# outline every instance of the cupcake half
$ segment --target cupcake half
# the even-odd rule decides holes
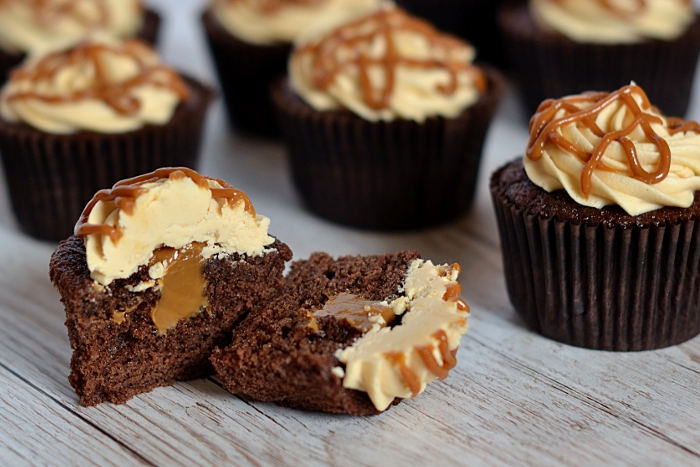
[[[452,36],[440,33],[427,23],[390,5],[296,45],[289,66],[289,78],[278,82],[272,92],[288,150],[295,183],[309,209],[325,218],[351,226],[375,229],[404,229],[424,227],[450,221],[465,213],[472,201],[484,138],[500,94],[501,80],[496,71],[471,64],[476,52],[471,46]]]
[[[68,237],[83,207],[96,191],[110,186],[120,179],[134,176],[164,165],[196,166],[202,124],[213,92],[195,80],[183,77],[161,63],[152,47],[135,39],[122,42],[109,39],[85,41],[71,48],[31,57],[15,71],[0,93],[0,148],[13,208],[22,229],[36,238],[55,240]]]
[[[519,81],[527,111],[533,114],[540,102],[551,96],[562,96],[577,93],[582,90],[617,89],[633,80],[645,89],[652,101],[667,115],[683,116],[687,108],[700,47],[700,17],[694,12],[692,2],[684,0],[652,0],[641,2],[629,2],[626,8],[618,3],[598,0],[530,0],[528,4],[514,3],[502,8],[499,18],[514,74]]]
[[[26,0],[5,0],[0,3],[0,82],[4,83],[9,76],[10,70],[21,63],[29,53],[73,43],[96,33],[107,34],[118,39],[137,38],[151,43],[155,43],[160,21],[159,15],[150,10],[146,10],[140,0],[50,0],[46,1]]]
[[[315,0],[302,2],[291,0],[214,0],[202,16],[202,22],[217,71],[230,121],[235,128],[256,136],[275,136],[279,134],[269,96],[269,87],[273,80],[285,72],[292,43],[298,35],[315,23],[334,23],[376,8],[382,0]]]
[[[606,350],[646,350],[678,344],[700,333],[700,303],[698,296],[700,277],[700,232],[696,223],[700,215],[700,124],[666,117],[651,105],[644,91],[633,83],[613,93],[588,93],[544,102],[530,122],[531,136],[525,157],[503,167],[491,177],[491,190],[498,220],[508,293],[513,306],[531,327],[546,336],[573,345]]]

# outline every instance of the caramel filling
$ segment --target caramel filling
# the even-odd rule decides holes
[[[440,33],[427,22],[412,17],[398,9],[386,9],[382,8],[375,13],[344,25],[319,41],[310,43],[295,50],[294,55],[312,54],[312,87],[325,91],[334,81],[339,73],[348,68],[355,67],[359,70],[359,80],[364,102],[372,109],[379,110],[388,108],[396,83],[397,70],[399,66],[429,70],[436,69],[446,70],[449,75],[449,84],[438,86],[438,91],[445,95],[454,95],[458,85],[458,73],[464,71],[471,73],[474,77],[477,88],[481,94],[486,90],[486,81],[482,73],[470,64],[445,58],[425,60],[413,59],[401,56],[397,48],[395,34],[404,31],[412,32],[425,36],[431,45],[442,50],[441,56],[449,55],[452,50],[468,47],[465,43],[454,37]],[[385,44],[385,55],[380,58],[374,58],[357,51],[361,48],[368,49],[381,38]],[[384,74],[383,86],[375,86],[370,77],[371,68],[380,68]],[[346,53],[349,48],[354,53]]]
[[[167,330],[176,326],[180,320],[189,318],[199,313],[208,303],[205,294],[206,281],[203,274],[202,268],[208,260],[201,255],[204,243],[193,243],[178,250],[166,247],[155,250],[153,263],[164,263],[166,270],[165,275],[160,279],[161,289],[161,296],[151,313],[152,320],[160,334],[164,334]]]
[[[395,318],[395,314],[391,308],[376,301],[365,300],[353,294],[347,293],[341,293],[330,298],[323,307],[312,314],[312,320],[309,327],[319,329],[315,319],[326,316],[332,316],[339,320],[345,320],[351,325],[363,333],[368,332],[376,323],[383,327],[390,323]],[[375,316],[381,316],[385,322],[370,319]]]
[[[617,142],[622,146],[633,178],[649,184],[659,183],[667,177],[671,166],[671,153],[668,143],[652,129],[651,124],[664,124],[663,120],[647,111],[653,109],[644,91],[636,85],[628,85],[613,93],[586,93],[579,96],[567,97],[557,100],[548,100],[542,103],[530,122],[530,139],[527,150],[527,157],[534,161],[542,157],[546,144],[551,143],[572,154],[585,164],[581,174],[580,181],[583,194],[588,197],[591,191],[593,174],[596,169],[611,170],[602,163],[603,154],[612,142]],[[596,124],[596,117],[607,107],[617,101],[621,101],[633,116],[632,121],[624,128],[618,131],[606,133]],[[647,172],[640,163],[635,146],[628,137],[637,128],[641,128],[648,142],[656,146],[659,152],[659,162],[655,171]],[[558,132],[563,127],[570,124],[582,124],[602,140],[591,152],[581,149],[573,142],[568,140]],[[669,122],[669,133],[672,135],[679,132],[700,130],[700,126],[695,122],[687,122],[673,117]],[[594,104],[582,111],[576,104]],[[566,111],[563,117],[555,118],[560,109]],[[635,99],[635,95],[642,99],[641,107]]]
[[[98,234],[109,236],[114,242],[118,241],[122,234],[118,227],[105,224],[89,224],[88,219],[92,210],[99,201],[108,202],[114,202],[117,207],[129,215],[133,213],[136,199],[148,190],[142,185],[166,178],[173,180],[181,179],[187,177],[199,186],[210,190],[214,199],[224,199],[233,206],[240,202],[244,203],[246,211],[255,217],[255,211],[252,204],[246,194],[220,179],[214,179],[203,176],[188,168],[180,167],[178,168],[162,168],[150,173],[129,179],[123,180],[115,184],[112,189],[99,190],[85,208],[75,228],[74,234],[79,237],[84,237],[91,234]],[[210,188],[208,180],[215,180],[223,188]]]
[[[19,91],[8,94],[8,101],[25,100],[37,100],[53,104],[74,103],[90,99],[102,101],[121,115],[133,115],[141,109],[141,102],[134,94],[134,89],[140,86],[147,85],[169,89],[176,93],[182,102],[189,97],[189,91],[183,79],[173,70],[162,65],[149,65],[140,59],[139,49],[151,47],[140,41],[131,39],[117,45],[99,44],[84,42],[67,51],[60,51],[48,54],[29,68],[18,68],[11,73],[11,80],[27,80],[33,83],[54,79],[66,67],[87,64],[94,69],[94,78],[92,83],[85,88],[62,95],[46,94],[39,91]],[[112,82],[102,56],[107,53],[129,57],[137,63],[138,73],[133,77],[121,83]]]
[[[283,9],[291,6],[302,7],[314,7],[327,2],[329,0],[261,0],[257,3],[256,8],[261,14],[266,15],[274,14]],[[250,2],[250,0],[217,0],[218,3],[231,4]]]

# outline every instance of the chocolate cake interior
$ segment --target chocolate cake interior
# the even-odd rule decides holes
[[[329,303],[335,300],[353,300],[362,303],[383,301],[397,296],[411,262],[419,257],[418,252],[400,252],[394,255],[343,257],[336,260],[324,253],[314,253],[309,260],[295,262],[286,278],[284,287],[279,295],[265,306],[251,313],[233,332],[233,343],[227,348],[214,349],[212,361],[226,388],[232,393],[246,395],[260,401],[273,401],[289,407],[357,415],[366,415],[379,413],[365,392],[343,388],[341,365],[334,355],[336,351],[352,344],[354,340],[362,335],[362,316],[356,321],[327,312]],[[375,306],[374,311],[382,314],[382,306]],[[399,322],[398,318],[388,324],[393,326]]]

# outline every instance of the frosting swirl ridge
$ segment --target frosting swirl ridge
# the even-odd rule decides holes
[[[303,31],[315,22],[328,24],[337,22],[371,10],[377,7],[382,0],[214,0],[210,9],[220,24],[231,34],[247,42],[262,45],[268,45],[280,42],[290,43]]]
[[[0,0],[0,47],[11,53],[26,52],[73,43],[97,31],[108,34],[113,37],[121,39],[134,36],[142,24],[144,11],[141,0]]]
[[[147,124],[163,124],[169,121],[179,103],[187,99],[189,91],[184,81],[175,71],[161,64],[153,48],[138,40],[117,41],[100,39],[84,41],[69,49],[31,57],[20,67],[13,72],[9,80],[0,92],[0,114],[4,120],[11,122],[23,122],[48,133],[72,133],[82,130],[110,133],[120,133],[135,130]]]
[[[384,5],[379,10],[298,44],[290,60],[289,70],[291,86],[308,104],[320,111],[346,108],[367,120],[374,121],[401,118],[421,122],[432,116],[455,117],[477,101],[486,88],[484,76],[472,63],[476,52],[470,45],[450,35],[439,33],[429,24],[391,5]]]
[[[616,203],[632,216],[667,206],[688,207],[693,203],[696,190],[700,189],[700,124],[675,118],[667,118],[650,104],[644,91],[633,83],[612,93],[587,93],[543,102],[530,123],[531,135],[524,164],[528,177],[537,185],[549,192],[563,188],[579,204],[599,208]]]
[[[683,34],[696,17],[690,0],[530,0],[530,10],[536,22],[540,27],[558,32],[577,42],[612,44],[640,42],[649,39],[671,40]]]

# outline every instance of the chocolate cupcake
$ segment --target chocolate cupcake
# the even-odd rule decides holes
[[[700,231],[697,226],[700,210],[700,124],[664,117],[650,102],[641,88],[633,84],[612,93],[590,93],[544,102],[530,122],[531,134],[526,156],[501,168],[491,178],[491,191],[499,225],[507,287],[512,305],[533,329],[550,338],[588,348],[620,351],[653,349],[678,344],[700,333],[700,301],[698,297],[700,278]]]
[[[275,136],[279,134],[269,97],[269,86],[275,78],[284,74],[293,40],[314,23],[335,22],[376,8],[382,0],[214,0],[201,17],[213,60],[216,67],[230,122],[235,128],[257,136]]]
[[[472,66],[475,49],[457,38],[440,33],[427,23],[390,5],[297,45],[290,61],[290,78],[277,82],[272,94],[289,154],[295,184],[308,208],[319,215],[339,223],[363,228],[391,230],[425,227],[451,221],[465,213],[473,198],[484,138],[500,94],[501,80],[498,73],[489,68]]]
[[[161,18],[154,11],[145,9],[141,0],[93,0],[81,1],[73,0],[63,1],[51,0],[47,1],[29,0],[5,0],[0,3],[0,84],[8,79],[10,70],[21,63],[30,52],[74,43],[97,32],[121,39],[134,37],[155,44]]]
[[[75,234],[59,245],[51,258],[50,275],[65,307],[68,335],[73,352],[69,380],[84,405],[93,405],[106,401],[122,403],[135,395],[176,381],[205,377],[214,371],[208,359],[215,346],[225,346],[231,343],[231,330],[251,309],[259,307],[276,295],[283,282],[282,273],[292,254],[285,244],[268,235],[269,219],[256,213],[246,195],[223,181],[202,176],[188,168],[164,168],[118,183],[113,188],[99,191],[86,207],[75,229]]]
[[[644,2],[634,2],[628,11],[615,3],[599,0],[530,0],[528,4],[513,4],[503,8],[499,17],[514,74],[519,82],[527,112],[534,113],[540,102],[551,96],[561,96],[578,93],[582,90],[615,89],[634,81],[644,88],[652,101],[667,115],[683,116],[687,109],[700,47],[700,17],[694,12],[692,2],[685,0],[651,0]]]
[[[29,58],[12,76],[0,93],[0,149],[13,209],[23,230],[36,238],[59,240],[70,235],[75,221],[87,202],[97,190],[111,186],[118,180],[153,170],[164,165],[196,166],[201,130],[212,91],[195,80],[180,77],[177,73],[161,64],[154,50],[148,45],[136,40],[121,42],[104,39],[87,41],[71,48]]]
[[[506,64],[506,58],[496,20],[497,12],[503,2],[502,0],[396,0],[397,4],[408,11],[429,21],[441,30],[454,34],[470,42],[479,52],[479,59],[503,68]]]

